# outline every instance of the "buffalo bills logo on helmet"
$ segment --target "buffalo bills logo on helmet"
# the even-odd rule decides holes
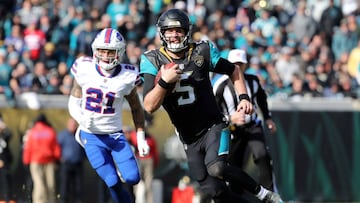
[[[116,32],[116,37],[119,41],[123,41],[124,40],[122,35],[118,32]]]

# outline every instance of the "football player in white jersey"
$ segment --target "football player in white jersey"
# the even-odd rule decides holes
[[[74,77],[74,81],[68,104],[68,109],[71,116],[80,124],[76,134],[77,141],[84,147],[87,157],[91,165],[106,184],[110,191],[113,200],[117,203],[128,203],[132,202],[130,194],[122,187],[122,182],[132,185],[137,184],[140,180],[140,175],[134,154],[122,131],[122,105],[125,98],[129,104],[132,114],[134,125],[137,131],[138,147],[139,153],[144,156],[149,152],[149,148],[145,140],[144,125],[144,111],[137,93],[136,86],[142,83],[139,74],[139,69],[133,65],[121,63],[121,59],[125,51],[126,43],[122,35],[117,31],[108,27],[98,33],[92,44],[93,57],[78,57],[71,68],[71,72]]]

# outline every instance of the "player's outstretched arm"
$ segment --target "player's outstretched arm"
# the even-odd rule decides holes
[[[83,116],[82,114],[81,105],[82,93],[82,89],[76,81],[77,80],[74,80],[73,85],[69,99],[68,104],[68,110],[72,118],[74,118],[80,125]]]
[[[234,84],[236,91],[240,97],[239,105],[238,106],[237,111],[243,110],[246,114],[251,114],[253,111],[253,106],[248,96],[247,97],[247,99],[242,98],[243,95],[247,95],[246,85],[245,84],[245,79],[243,73],[238,65],[235,65],[235,67],[232,75],[231,78]]]
[[[140,131],[144,131],[144,124],[145,122],[144,111],[139,98],[136,88],[134,88],[129,95],[126,95],[125,97],[129,104],[131,111],[134,124],[135,127],[137,131],[142,130]]]
[[[137,145],[138,151],[140,156],[144,156],[148,154],[150,149],[146,141],[145,136],[145,129],[144,122],[145,124],[144,110],[141,104],[139,97],[137,93],[136,88],[134,88],[129,95],[126,95],[125,97],[129,103],[132,114],[133,120],[137,133]]]

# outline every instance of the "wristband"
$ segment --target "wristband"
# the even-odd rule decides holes
[[[136,135],[137,133],[137,139],[140,140],[145,140],[145,132],[143,131],[137,131]]]
[[[243,100],[244,99],[250,102],[250,96],[249,98],[248,94],[240,94],[239,97],[239,101]]]
[[[158,83],[160,86],[161,87],[167,90],[170,89],[170,83],[169,83],[165,81],[161,78],[160,78],[158,82]]]

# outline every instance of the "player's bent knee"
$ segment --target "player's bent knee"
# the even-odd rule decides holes
[[[107,186],[110,187],[111,187],[117,184],[120,180],[117,175],[111,174],[113,175],[108,175],[103,178],[105,179],[103,179]]]
[[[103,164],[105,165],[98,166],[96,169],[96,171],[101,178],[106,184],[109,187],[113,186],[119,182],[120,180],[119,176],[113,168],[111,164]]]
[[[122,162],[117,162],[119,176],[120,176],[122,181],[128,183],[126,184],[134,185],[140,182],[141,178],[136,159],[132,157],[132,158]]]
[[[207,197],[214,198],[221,196],[224,192],[225,191],[227,191],[227,188],[226,183],[219,179],[214,177],[208,176],[207,178],[202,181],[199,182],[200,188],[202,195]]]
[[[138,174],[138,170],[131,170],[133,171],[128,171],[125,175],[121,175],[123,181],[127,183],[127,184],[134,185],[138,183],[139,183],[141,178],[139,172]]]
[[[216,177],[220,177],[219,178],[223,176],[223,174],[226,163],[221,161],[219,161],[212,164],[213,165],[208,166],[207,170],[210,176]]]
[[[259,160],[268,158],[268,157],[267,153],[265,149],[260,149],[262,150],[258,150],[255,152],[253,152],[253,158],[255,163]]]

